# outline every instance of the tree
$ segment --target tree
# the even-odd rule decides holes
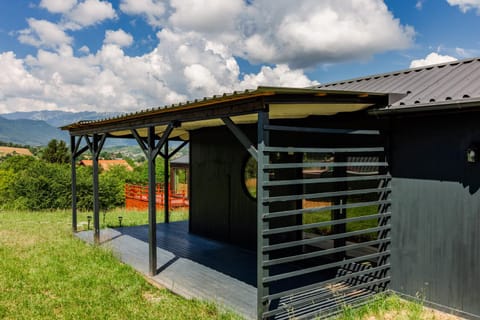
[[[47,162],[52,163],[67,163],[70,161],[70,157],[68,148],[64,140],[57,141],[55,138],[49,142],[47,146],[43,151],[40,158]]]

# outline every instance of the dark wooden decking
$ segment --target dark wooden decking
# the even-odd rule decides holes
[[[232,310],[246,318],[256,318],[256,253],[231,245],[201,237],[188,233],[188,222],[183,221],[157,225],[157,264],[159,268],[156,276],[151,279],[172,291],[184,297],[211,301]],[[126,227],[114,229],[102,229],[100,233],[102,246],[109,246],[122,261],[148,276],[148,225],[133,227]],[[85,231],[75,234],[80,238],[89,243],[93,243],[93,231]]]

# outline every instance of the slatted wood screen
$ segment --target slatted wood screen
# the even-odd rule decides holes
[[[258,319],[300,319],[331,315],[345,305],[362,303],[368,297],[384,290],[389,282],[390,204],[390,178],[386,153],[386,142],[379,130],[327,129],[269,125],[267,114],[259,117],[258,166],[258,238]],[[295,136],[299,146],[288,146],[283,143],[285,135]]]

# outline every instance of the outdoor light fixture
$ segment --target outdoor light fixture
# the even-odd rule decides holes
[[[122,216],[118,216],[119,224],[120,228],[122,226],[122,222],[123,218]]]
[[[92,219],[92,216],[87,216],[87,229],[88,231],[90,227],[90,223]]]
[[[479,151],[478,147],[474,144],[473,144],[469,146],[466,151],[466,158],[468,163],[477,163],[479,159],[478,160],[479,155]]]

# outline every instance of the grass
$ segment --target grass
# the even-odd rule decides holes
[[[376,319],[427,319],[425,311],[421,302],[415,302],[407,301],[394,294],[385,294],[383,295],[378,295],[373,298],[364,305],[354,309],[348,306],[344,307],[341,314],[335,319],[342,320]],[[427,318],[431,320],[435,318]]]
[[[87,245],[71,235],[70,212],[0,212],[0,319],[173,319],[241,319],[237,315],[222,310],[213,304],[194,300],[187,300],[173,294],[169,291],[152,286],[140,275],[130,267],[119,262],[111,252],[100,247]],[[353,309],[346,306],[336,320],[362,319],[438,319],[426,316],[422,304],[405,301],[396,296],[379,296],[360,308]],[[144,212],[127,212],[122,209],[106,213],[105,224],[114,227],[118,225],[118,215],[123,214],[125,225],[146,224],[148,215]],[[178,211],[172,214],[172,220],[186,219],[186,211]],[[79,213],[79,222],[86,222],[87,213]],[[162,214],[159,212],[158,221],[162,221]]]
[[[215,305],[193,300],[186,300],[173,294],[166,290],[154,287],[130,267],[119,262],[110,251],[97,247],[87,245],[71,235],[70,214],[66,212],[0,212],[0,319],[183,319],[238,319],[236,315],[219,310]],[[123,212],[126,222],[143,221],[145,215],[140,213],[130,221],[129,214]]]
[[[332,221],[332,211],[324,211],[322,212],[317,212],[307,213],[303,214],[303,224],[309,224],[319,222]],[[366,206],[368,207],[350,208],[346,210],[346,214],[347,218],[357,217],[375,214],[379,211],[377,206]],[[374,219],[369,220],[354,222],[346,224],[346,231],[348,232],[366,229],[370,228],[377,227],[377,221],[378,220]],[[306,230],[310,232],[323,235],[327,235],[332,233],[332,227],[328,226],[329,227],[319,227]],[[366,233],[356,237],[363,240],[371,240],[376,239],[376,233]]]

